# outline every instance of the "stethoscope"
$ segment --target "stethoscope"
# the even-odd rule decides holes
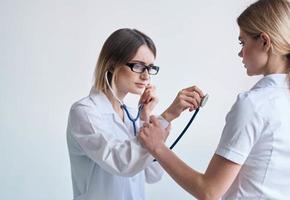
[[[199,107],[196,109],[191,118],[185,127],[179,135],[175,140],[170,147],[171,151],[174,147],[179,141],[186,132],[189,127],[192,123],[198,113],[200,109],[200,107],[204,107],[207,101],[208,101],[209,96],[207,93],[202,99]],[[157,159],[152,160],[155,162],[156,160]]]
[[[173,149],[174,147],[182,137],[185,133],[189,127],[192,123],[200,109],[200,107],[204,107],[207,101],[208,101],[209,96],[207,93],[202,99],[199,107],[196,109],[191,118],[185,127],[180,134],[172,144],[170,147],[170,149]]]
[[[128,110],[126,105],[115,95],[115,93],[111,87],[111,86],[109,83],[107,76],[108,70],[105,75],[106,82],[114,98],[119,102],[121,107],[125,112],[129,120],[132,122],[134,130],[134,136],[136,136],[137,132],[136,126],[136,122],[139,118],[143,108],[143,104],[139,104],[138,108],[138,112],[135,118],[132,117]],[[179,141],[186,132],[189,127],[192,123],[199,111],[202,106],[203,108],[208,100],[209,96],[207,93],[202,99],[199,107],[196,109],[191,118],[185,127],[180,134],[172,144],[169,149],[173,149],[174,147]],[[155,158],[154,161],[156,161]]]
[[[105,74],[106,83],[113,96],[120,104],[120,106],[126,114],[129,120],[132,122],[134,131],[134,135],[135,137],[137,133],[136,122],[139,118],[143,108],[143,104],[139,104],[138,107],[138,112],[135,118],[131,115],[127,108],[127,107],[124,102],[120,100],[115,94],[115,93],[111,87],[111,85],[110,85],[107,77],[108,75],[108,70]]]

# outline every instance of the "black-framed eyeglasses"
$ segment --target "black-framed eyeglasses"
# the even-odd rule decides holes
[[[158,66],[151,65],[147,66],[143,64],[139,63],[127,63],[126,66],[127,66],[134,72],[139,73],[143,73],[146,69],[148,72],[149,73],[147,74],[154,75],[158,74],[159,68]]]

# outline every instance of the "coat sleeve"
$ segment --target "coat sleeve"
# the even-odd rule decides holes
[[[109,130],[100,129],[98,125],[102,124],[102,117],[95,112],[85,106],[79,106],[81,105],[71,108],[69,117],[68,132],[78,145],[81,153],[82,154],[87,156],[95,162],[102,168],[112,174],[121,176],[125,176],[129,177],[134,175],[143,170],[152,162],[153,158],[148,152],[147,150],[143,148],[137,140],[137,137],[123,141],[116,139],[113,137],[104,136],[109,134],[104,132]]]
[[[156,161],[157,162],[152,162],[149,166],[145,168],[145,178],[146,182],[150,184],[155,183],[161,180],[162,177],[164,173],[164,171],[160,164]]]
[[[145,176],[146,182],[150,184],[155,183],[161,180],[162,177],[164,173],[164,171],[160,164],[156,161],[157,162],[151,162],[149,166],[145,168]],[[158,116],[157,118],[158,118],[160,123],[163,128],[167,128],[169,124],[162,116]]]

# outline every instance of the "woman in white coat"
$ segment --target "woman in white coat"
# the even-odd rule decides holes
[[[153,162],[153,157],[139,143],[136,136],[142,123],[148,121],[151,113],[158,101],[155,92],[155,87],[149,84],[150,75],[157,75],[159,68],[153,64],[156,56],[156,49],[154,43],[149,37],[137,30],[133,29],[119,29],[110,35],[104,44],[99,56],[95,72],[95,82],[89,96],[77,101],[71,108],[68,121],[67,134],[67,140],[69,153],[70,157],[74,200],[145,200],[144,187],[145,182],[150,183],[154,183],[160,180],[163,173],[161,168],[158,162]],[[158,117],[163,127],[168,129],[170,122],[186,109],[193,110],[199,106],[200,100],[203,95],[199,89],[194,86],[183,90],[177,96],[169,108]],[[138,110],[130,109],[122,102],[127,93],[140,94],[140,105]]]
[[[290,97],[290,2],[286,0],[259,0],[250,6],[238,17],[237,21],[240,28],[240,34],[239,38],[242,48],[239,54],[242,58],[248,75],[263,75],[262,79],[258,81],[251,90],[241,93],[226,118],[226,123],[217,149],[205,173],[200,173],[190,167],[183,162],[166,147],[163,142],[166,132],[155,119],[140,132],[139,136],[142,142],[170,175],[187,191],[198,199],[207,200],[223,199],[228,200],[244,199],[251,200],[286,200],[290,199]]]

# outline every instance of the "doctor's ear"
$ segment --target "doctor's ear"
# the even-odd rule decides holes
[[[266,51],[270,51],[269,50],[271,47],[271,40],[268,34],[267,34],[263,32],[263,33],[260,34],[260,40],[262,41],[264,50]]]

